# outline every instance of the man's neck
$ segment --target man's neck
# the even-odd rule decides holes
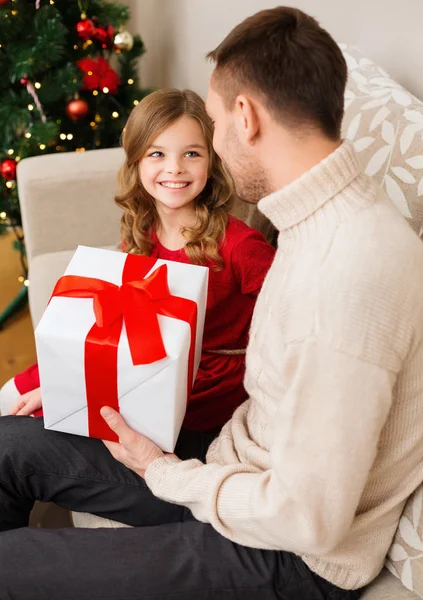
[[[266,172],[272,191],[280,190],[299,178],[318,164],[338,148],[342,142],[341,140],[332,140],[318,136],[307,136],[299,138],[295,138],[294,136],[280,135],[276,133],[274,137],[279,137],[282,139],[273,139],[271,147],[279,149],[278,152],[272,152],[268,149],[263,153]]]

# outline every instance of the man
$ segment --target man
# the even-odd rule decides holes
[[[341,52],[330,36],[310,17],[295,9],[281,7],[258,13],[237,26],[210,56],[215,63],[207,105],[215,126],[215,147],[233,174],[239,194],[249,202],[266,195],[258,206],[280,232],[277,255],[258,299],[247,356],[246,388],[251,398],[238,409],[209,449],[206,463],[163,454],[152,442],[130,430],[118,414],[105,407],[102,415],[120,438],[120,444],[102,442],[44,431],[39,420],[16,417],[0,419],[0,527],[4,530],[25,525],[34,499],[53,500],[65,507],[102,514],[139,526],[135,529],[42,531],[23,528],[0,533],[0,598],[109,598],[192,598],[293,599],[356,598],[381,568],[407,497],[421,481],[423,414],[423,290],[417,276],[423,264],[423,246],[402,218],[361,170],[351,144],[340,140],[346,68]]]

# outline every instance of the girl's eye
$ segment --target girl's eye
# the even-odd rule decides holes
[[[199,157],[199,154],[195,151],[190,151],[186,153],[186,156],[190,158],[191,157]]]
[[[163,153],[159,151],[155,151],[153,152],[148,156],[153,157],[159,157],[163,156]]]

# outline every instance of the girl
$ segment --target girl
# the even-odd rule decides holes
[[[234,410],[246,397],[243,382],[248,332],[256,298],[274,255],[274,250],[259,233],[228,214],[233,197],[232,183],[212,145],[213,127],[202,100],[195,92],[163,89],[146,96],[132,111],[122,137],[126,158],[119,174],[119,194],[114,198],[123,211],[121,226],[123,251],[175,261],[209,266],[209,286],[201,362],[191,396],[183,426],[187,430],[216,432],[230,418]],[[3,387],[3,398],[10,389],[15,400],[9,414],[30,415],[42,406],[37,365],[33,366]]]

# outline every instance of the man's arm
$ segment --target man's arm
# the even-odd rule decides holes
[[[197,519],[210,523],[225,537],[247,546],[278,549],[304,554],[320,555],[328,552],[339,544],[349,530],[375,457],[381,430],[386,420],[391,404],[395,375],[386,369],[332,349],[314,339],[290,345],[284,357],[284,371],[289,385],[268,425],[271,429],[270,469],[264,472],[245,464],[228,465],[208,464],[195,460],[181,462],[174,457],[164,457],[152,463],[146,471],[146,480],[153,493],[163,499],[189,507]]]
[[[379,437],[391,405],[395,374],[381,367],[333,349],[313,338],[289,346],[284,354],[283,377],[288,384],[282,398],[272,399],[275,407],[268,422],[270,446],[270,468],[264,472],[249,464],[204,464],[197,460],[180,461],[176,456],[141,448],[146,438],[133,432],[133,462],[129,465],[122,456],[114,456],[142,475],[155,495],[167,501],[187,506],[198,520],[209,523],[224,536],[246,546],[287,550],[301,554],[321,555],[328,552],[340,543],[349,530],[376,454]],[[253,440],[247,453],[254,454],[255,448]]]

